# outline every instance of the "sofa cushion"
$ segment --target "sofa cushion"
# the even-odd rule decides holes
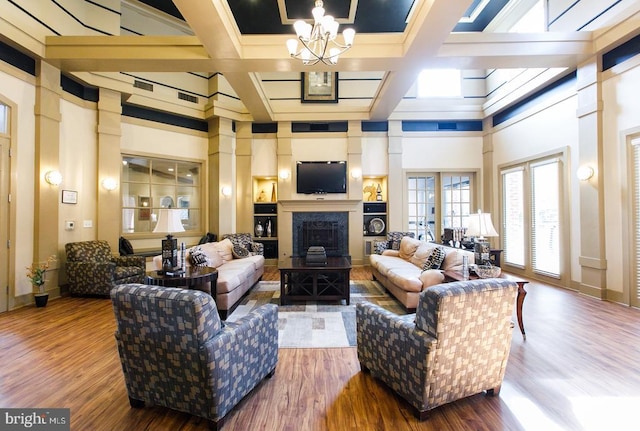
[[[445,278],[443,273],[439,270],[435,269],[430,269],[422,272],[419,277],[421,281],[423,286],[423,290],[435,285],[443,283]]]
[[[421,241],[416,239],[406,236],[402,238],[400,244],[399,257],[405,260],[409,261],[421,244]]]
[[[224,263],[228,262],[234,259],[232,254],[233,244],[229,239],[225,239],[219,242],[208,243],[200,245],[200,247],[207,255],[210,259],[214,260],[214,253],[217,253]]]
[[[421,241],[421,243],[409,261],[418,267],[422,268],[426,259],[430,256],[434,248],[439,246],[435,243],[431,242]]]
[[[423,283],[420,279],[421,269],[412,264],[408,263],[406,266],[389,269],[387,277],[393,284],[402,289],[409,292],[421,292],[423,289]]]
[[[441,266],[441,269],[446,270],[462,270],[463,262],[463,256],[467,256],[471,264],[474,260],[474,256],[473,252],[455,248],[447,248],[446,251],[447,252],[444,260]]]
[[[426,258],[422,267],[423,271],[431,269],[439,269],[444,260],[446,253],[442,247],[437,247],[432,249],[430,255]]]

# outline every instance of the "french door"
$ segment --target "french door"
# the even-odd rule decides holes
[[[551,157],[527,162],[501,170],[502,240],[504,262],[528,272],[555,278],[562,277],[563,257],[562,248],[563,190],[562,172],[563,166],[561,157]]]
[[[474,173],[435,172],[437,173],[411,173],[407,175],[406,187],[407,205],[407,230],[414,233],[416,238],[433,242],[439,242],[442,234],[446,228],[461,228],[467,226],[473,198],[475,192],[473,179]]]

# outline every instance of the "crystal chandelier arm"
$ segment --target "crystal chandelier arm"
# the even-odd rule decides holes
[[[350,28],[346,29],[342,32],[344,43],[343,45],[336,40],[339,24],[332,15],[324,15],[323,0],[315,0],[315,7],[312,12],[314,19],[314,24],[312,25],[303,20],[299,20],[293,25],[298,39],[289,39],[286,44],[290,57],[302,59],[304,65],[313,65],[319,62],[329,65],[333,65],[337,63],[338,57],[352,46],[355,34],[354,30]],[[297,41],[302,42],[302,47],[298,52],[298,46]]]

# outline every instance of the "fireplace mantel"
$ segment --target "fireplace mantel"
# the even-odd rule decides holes
[[[316,198],[318,199],[279,200],[278,203],[284,212],[311,211],[357,211],[361,209],[362,200],[354,199],[336,199]]]
[[[353,262],[357,264],[362,262],[362,252],[363,218],[362,214],[363,208],[361,199],[339,199],[329,196],[319,196],[314,199],[284,199],[278,200],[278,235],[279,265],[287,262],[293,251],[293,214],[299,212],[313,212],[317,213],[340,212],[348,214],[348,254],[354,258]]]

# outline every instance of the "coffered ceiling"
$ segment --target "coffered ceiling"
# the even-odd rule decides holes
[[[47,57],[67,71],[133,71],[222,73],[244,105],[252,121],[272,121],[284,118],[265,90],[261,77],[279,74],[288,77],[310,70],[337,71],[343,73],[372,73],[380,77],[369,102],[364,110],[360,109],[352,118],[379,120],[388,118],[414,83],[417,75],[424,68],[449,68],[484,70],[496,68],[559,67],[573,68],[592,51],[590,32],[519,34],[488,31],[487,26],[495,15],[509,7],[509,0],[326,0],[323,7],[341,21],[341,28],[352,27],[357,31],[353,47],[341,56],[337,66],[317,65],[309,68],[288,55],[284,42],[293,34],[292,22],[299,18],[310,18],[313,0],[141,0],[161,13],[186,24],[195,36],[105,36],[83,37],[60,36],[47,38]],[[340,118],[340,111],[349,105],[341,100],[334,109],[336,118]]]

